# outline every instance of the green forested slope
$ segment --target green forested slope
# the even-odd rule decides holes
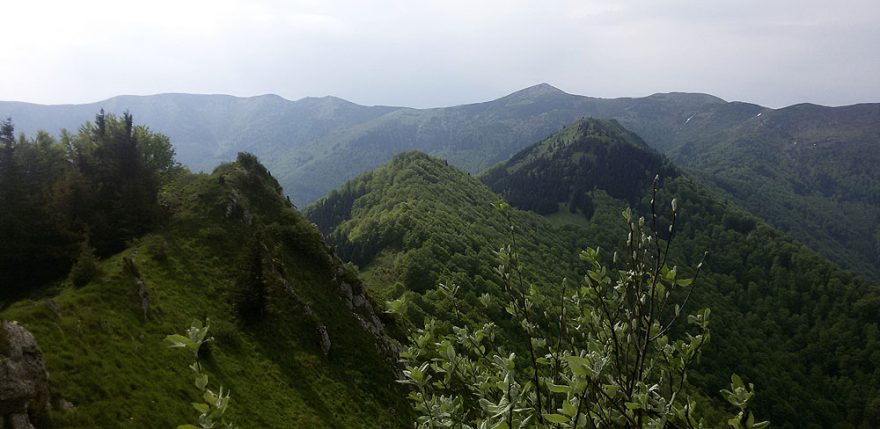
[[[420,322],[425,313],[434,317],[460,311],[473,320],[486,320],[485,308],[478,302],[481,294],[499,295],[501,291],[501,282],[495,270],[495,251],[510,242],[508,221],[491,206],[499,199],[476,179],[436,158],[413,152],[399,155],[385,166],[362,175],[307,208],[304,214],[318,225],[343,259],[351,260],[360,266],[368,291],[388,301],[405,295],[414,304],[412,318]],[[541,217],[531,213],[516,211],[511,216],[519,237],[520,253],[530,262],[523,267],[530,280],[560,279],[573,273],[577,265],[576,249],[583,247],[582,239],[575,226],[557,227]],[[453,310],[438,283],[460,286],[459,296],[467,307]],[[498,318],[504,309],[494,308],[490,317]]]
[[[691,170],[707,183],[740,206],[801,241],[843,266],[865,274],[874,279],[880,279],[880,186],[877,167],[880,163],[880,105],[867,104],[833,108],[811,105],[796,105],[784,109],[759,111],[750,117],[718,133],[693,133],[683,138],[667,153],[678,164]]]
[[[667,208],[671,198],[676,197],[683,217],[673,250],[675,262],[692,267],[706,250],[710,254],[707,271],[695,296],[697,303],[712,308],[714,341],[705,351],[704,361],[694,377],[695,384],[714,390],[725,384],[725,375],[733,371],[754,381],[758,388],[757,412],[779,427],[872,427],[878,423],[880,398],[878,323],[880,297],[877,286],[868,284],[751,216],[713,196],[708,190],[623,134],[610,132],[619,126],[597,120],[582,120],[487,172],[482,178],[491,189],[525,208],[547,198],[546,185],[552,182],[556,201],[577,212],[577,217],[548,213],[552,219],[573,220],[588,227],[595,244],[618,249],[620,235],[607,242],[605,231],[619,227],[611,215],[633,201],[639,213],[650,213],[648,194],[655,171],[665,171],[664,186],[657,206]],[[618,181],[595,177],[603,164]],[[643,154],[618,158],[622,146]],[[622,180],[629,180],[628,192],[612,186]],[[660,216],[661,225],[669,222],[668,216]],[[588,206],[571,201],[592,201]]]
[[[211,175],[182,173],[162,189],[159,200],[171,217],[149,233],[129,241],[121,251],[99,262],[100,275],[79,288],[67,281],[49,282],[29,293],[30,298],[7,303],[0,317],[18,321],[34,334],[44,353],[54,396],[73,403],[73,410],[53,411],[42,424],[48,427],[171,427],[195,421],[197,414],[189,404],[199,398],[192,382],[191,357],[164,344],[165,335],[183,332],[193,320],[210,318],[212,341],[202,359],[212,386],[232,389],[232,404],[227,415],[240,427],[368,427],[381,428],[409,426],[410,412],[404,400],[405,392],[394,383],[394,354],[381,333],[355,274],[329,252],[316,229],[295,211],[281,193],[281,187],[251,155],[241,155],[238,162],[221,165]],[[258,272],[266,305],[261,317],[244,319],[239,304],[250,291],[240,279],[252,278]],[[325,327],[330,339],[330,352],[324,356],[319,329]],[[146,284],[148,311],[138,291],[137,278]],[[261,255],[255,268],[249,250]],[[135,269],[125,268],[125,258],[133,262]]]

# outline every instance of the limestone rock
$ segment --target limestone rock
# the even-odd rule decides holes
[[[329,355],[331,347],[331,343],[328,331],[326,325],[319,325],[317,330],[320,337],[320,344],[322,351],[325,356]]]
[[[343,281],[340,285],[340,290],[342,294],[346,304],[349,309],[353,309],[354,305],[353,302],[354,296],[352,287],[347,283]]]
[[[32,334],[14,321],[1,321],[0,326],[0,421],[4,420],[14,429],[29,429],[33,427],[30,423],[29,416],[36,416],[48,410],[50,394],[47,371],[39,348]]]

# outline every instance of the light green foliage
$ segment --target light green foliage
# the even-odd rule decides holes
[[[198,412],[198,425],[187,424],[178,426],[178,429],[192,429],[196,428],[209,429],[213,428],[219,423],[225,428],[229,429],[233,428],[233,423],[224,419],[224,415],[229,405],[231,392],[227,390],[224,397],[224,388],[220,387],[219,392],[215,392],[209,388],[208,375],[199,360],[199,352],[203,344],[214,340],[214,337],[207,337],[209,326],[209,321],[207,318],[204,324],[195,320],[187,330],[185,335],[175,334],[169,335],[164,339],[172,348],[181,348],[192,353],[195,360],[190,367],[194,373],[194,384],[201,396],[201,402],[194,402],[190,405]]]
[[[425,428],[484,428],[697,427],[702,426],[687,378],[688,370],[694,365],[709,337],[709,309],[704,309],[687,316],[687,330],[676,326],[693,290],[702,264],[698,265],[694,278],[679,277],[677,268],[667,266],[668,240],[661,240],[654,215],[647,228],[645,218],[634,219],[628,210],[623,213],[629,230],[626,244],[617,269],[609,269],[600,262],[598,249],[588,249],[580,254],[588,272],[575,285],[565,280],[557,296],[547,294],[548,288],[525,284],[519,271],[515,232],[510,233],[512,244],[499,250],[497,272],[504,282],[506,312],[521,326],[528,354],[521,356],[509,351],[509,344],[496,335],[495,324],[455,327],[450,335],[441,333],[432,319],[412,334],[410,346],[400,355],[407,366],[402,382],[415,387],[409,398],[420,415],[417,426]],[[730,420],[735,428],[763,428],[767,423],[755,423],[753,415],[747,411],[752,387],[746,390],[738,376],[734,376],[733,393],[741,416]],[[673,219],[668,232],[672,234],[678,205],[673,201]],[[510,207],[502,202],[497,207],[508,214]]]
[[[747,387],[738,375],[734,374],[731,377],[731,390],[723,389],[721,392],[730,404],[735,406],[740,411],[737,415],[728,420],[728,424],[734,429],[761,428],[769,426],[769,422],[755,422],[754,414],[748,410],[748,403],[754,395],[754,386],[750,382]]]

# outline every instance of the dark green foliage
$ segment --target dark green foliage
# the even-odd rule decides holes
[[[592,119],[586,119],[574,123],[540,144],[540,154],[532,147],[525,149],[504,163],[480,175],[482,181],[516,207],[546,215],[556,213],[560,203],[568,203],[569,210],[583,213],[588,219],[593,213],[592,201],[588,193],[597,187],[612,197],[634,204],[642,197],[639,190],[658,173],[663,177],[674,177],[679,174],[669,163],[651,151],[639,137],[626,130],[617,123]]]
[[[80,287],[84,286],[94,279],[99,273],[98,260],[94,253],[94,249],[89,244],[87,240],[81,244],[81,249],[76,261],[72,267],[69,276],[72,283],[75,287]]]
[[[687,374],[699,360],[701,350],[709,342],[710,309],[691,312],[688,305],[703,263],[697,264],[695,278],[679,277],[677,268],[666,265],[669,245],[660,242],[659,227],[673,235],[678,205],[673,201],[669,228],[643,218],[635,219],[628,208],[624,213],[628,232],[626,246],[613,254],[613,268],[599,262],[599,250],[588,248],[579,255],[589,269],[580,281],[564,281],[561,292],[547,285],[526,284],[518,274],[519,262],[515,244],[500,249],[498,272],[504,279],[504,293],[498,297],[514,320],[519,321],[529,354],[522,356],[510,352],[510,338],[500,337],[492,323],[454,327],[451,334],[440,334],[433,319],[410,335],[410,344],[400,355],[406,365],[401,382],[413,386],[416,391],[409,396],[419,415],[417,428],[454,427],[468,423],[467,427],[592,428],[701,427],[704,410],[696,406],[699,395],[687,382]],[[737,429],[766,427],[769,422],[757,422],[748,405],[755,389],[733,374],[731,388],[722,392],[739,413],[727,423]],[[510,206],[503,202],[497,205],[502,214],[509,212]],[[517,243],[515,227],[511,229],[511,243]],[[456,303],[455,293],[448,293],[446,298]]]
[[[670,255],[672,262],[688,266],[700,261],[704,249],[711,253],[703,277],[707,286],[694,296],[697,305],[712,307],[715,340],[705,353],[703,363],[692,376],[692,382],[710,392],[722,388],[728,381],[723,374],[734,371],[759,384],[754,408],[763,417],[768,417],[781,427],[830,427],[843,421],[855,426],[867,424],[871,399],[880,394],[880,369],[873,360],[880,355],[880,343],[876,340],[880,310],[880,293],[876,285],[869,285],[749,215],[713,197],[711,193],[686,175],[665,179],[665,189],[656,203],[661,206],[669,204],[671,198],[677,198],[684,221],[678,236],[679,244]],[[521,177],[492,183],[489,174],[484,179],[501,193],[508,192],[505,183],[517,182],[528,189],[534,165],[541,165],[547,175],[561,177],[557,185],[573,194],[583,193],[603,198],[603,206],[597,204],[596,213],[587,225],[592,242],[606,248],[616,248],[619,242],[605,233],[615,228],[614,217],[601,214],[625,205],[630,196],[624,195],[615,203],[604,200],[610,192],[600,186],[584,189],[582,176],[591,174],[589,168],[578,169],[550,149],[556,140],[555,136],[520,154],[520,160],[497,166]],[[569,141],[567,154],[576,158],[594,152],[597,141],[587,134]],[[652,181],[647,171],[634,186],[632,193],[646,192]],[[643,171],[638,161],[629,161],[613,166],[620,170]],[[643,199],[634,206],[639,213],[651,213],[651,202]],[[663,165],[660,156],[645,152],[644,157],[655,157],[654,165]],[[669,219],[659,216],[659,223],[668,223]]]
[[[162,221],[165,213],[158,200],[160,187],[181,170],[174,160],[174,152],[167,137],[153,133],[143,126],[134,126],[132,116],[126,112],[120,120],[102,111],[96,117],[95,124],[87,123],[74,135],[63,133],[60,143],[41,131],[32,140],[22,136],[17,142],[11,138],[13,131],[10,121],[2,123],[2,146],[0,150],[0,248],[0,298],[24,295],[36,285],[67,274],[81,247],[79,242],[85,237],[98,255],[107,256],[123,248],[128,241],[154,228]]]
[[[67,227],[64,212],[57,209],[54,204],[60,191],[58,186],[67,168],[63,149],[44,133],[38,133],[33,141],[23,137],[16,141],[12,137],[13,130],[11,122],[7,121],[2,124],[2,145],[0,149],[0,300],[21,294],[43,281],[66,275],[79,250],[77,242],[82,235]]]
[[[68,150],[75,167],[81,176],[85,194],[66,203],[89,206],[90,210],[82,214],[83,218],[73,221],[89,227],[92,242],[100,255],[109,255],[122,249],[127,241],[151,229],[161,220],[162,210],[158,203],[158,194],[161,176],[173,169],[173,153],[166,138],[153,136],[142,128],[138,130],[134,129],[132,116],[126,112],[120,120],[102,112],[96,117],[96,125],[87,124],[74,136],[64,135],[61,142]]]
[[[268,287],[264,272],[264,262],[265,254],[264,245],[260,238],[262,234],[258,233],[251,237],[244,246],[235,283],[234,306],[239,316],[243,321],[252,323],[265,319],[268,294]]]

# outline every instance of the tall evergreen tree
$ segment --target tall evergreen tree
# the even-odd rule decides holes
[[[265,317],[268,298],[268,287],[265,276],[263,264],[265,253],[261,238],[262,234],[258,232],[249,241],[244,250],[238,272],[234,300],[236,309],[241,320],[247,323],[251,323],[259,321]]]

